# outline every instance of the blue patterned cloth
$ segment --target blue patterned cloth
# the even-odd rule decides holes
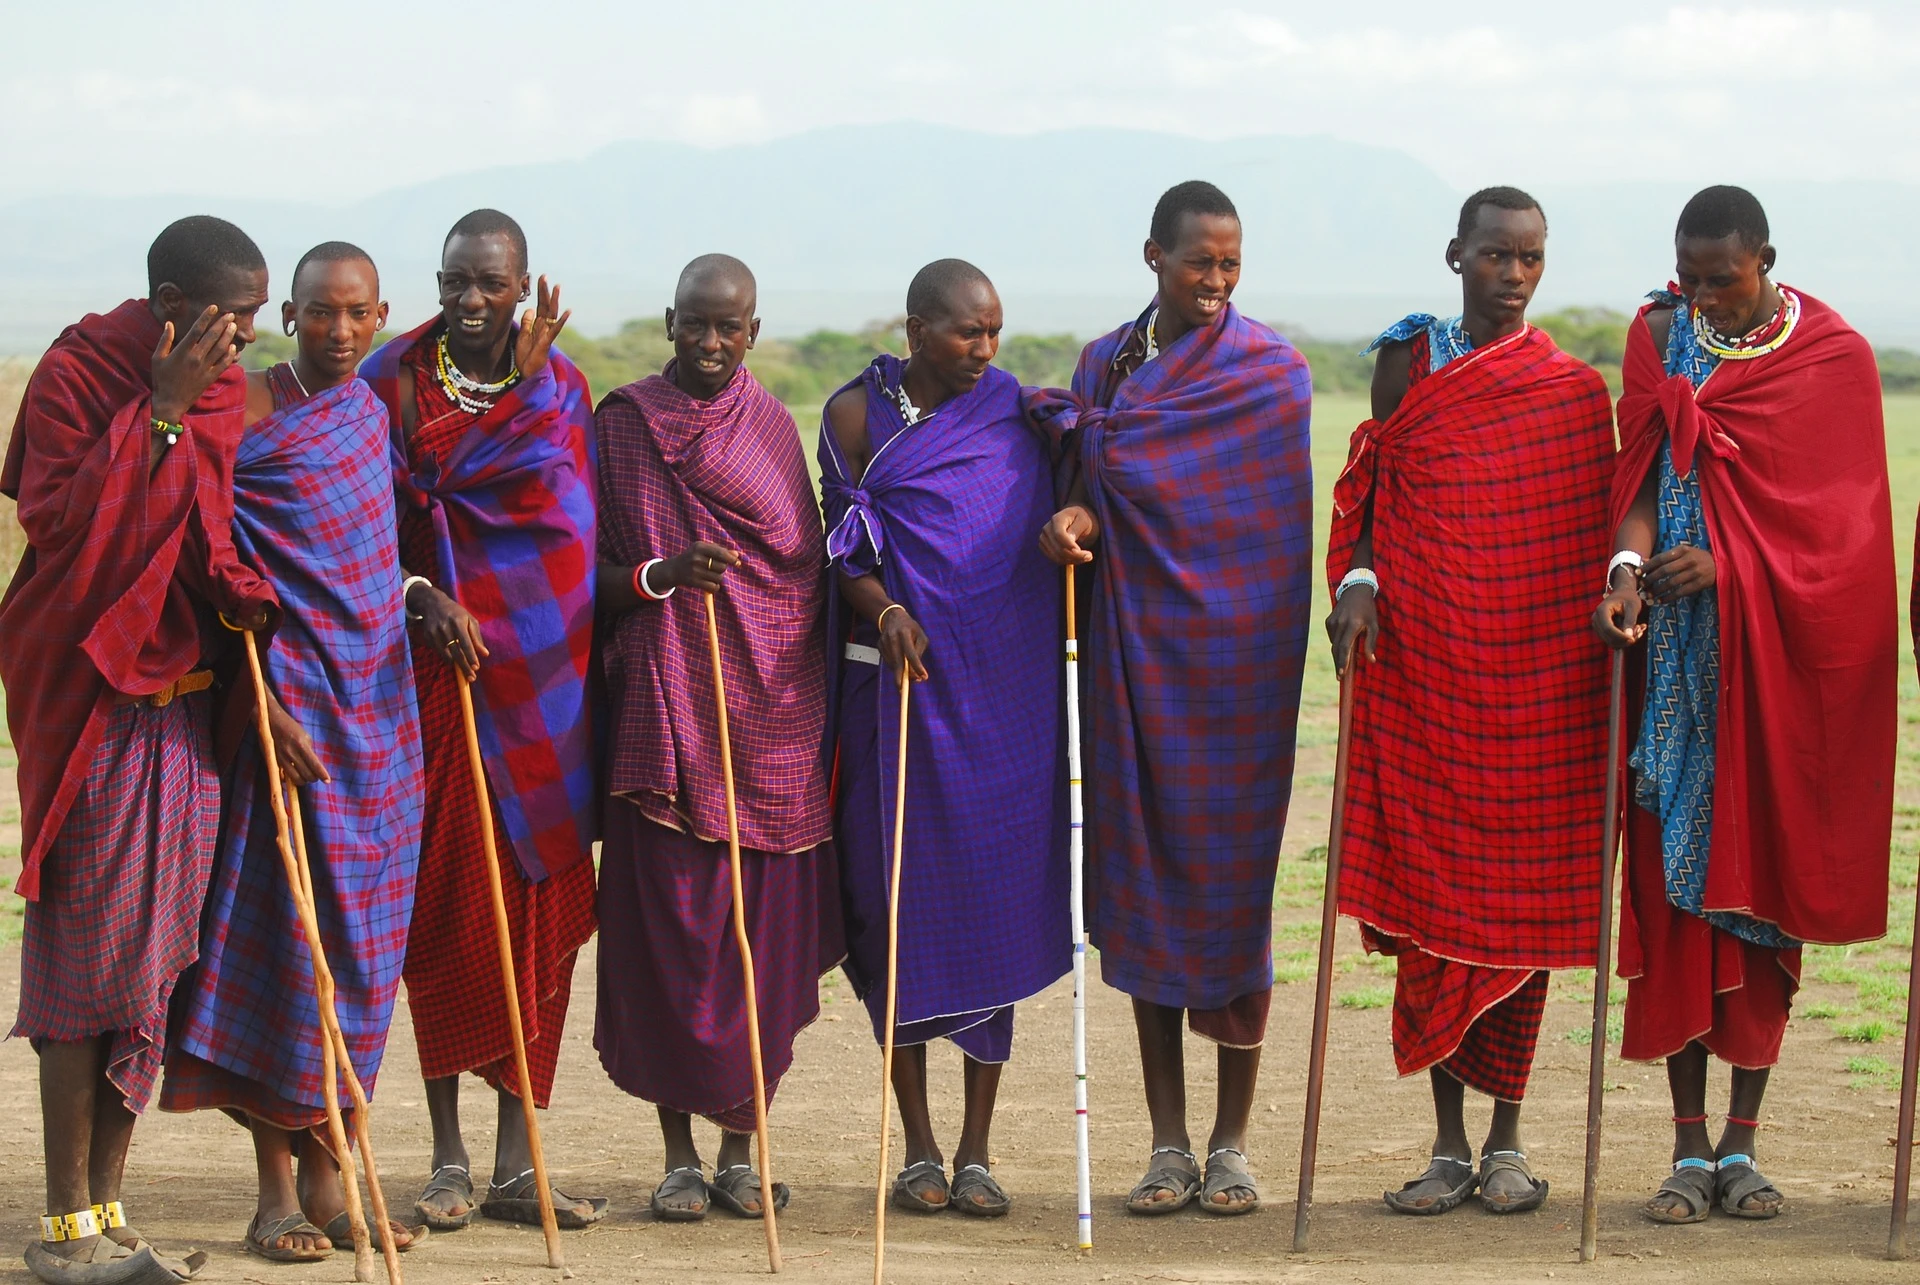
[[[1472,352],[1475,344],[1464,330],[1460,316],[1443,319],[1424,313],[1413,313],[1388,328],[1365,349],[1362,355],[1370,355],[1388,343],[1409,341],[1424,330],[1429,340],[1430,365],[1428,373],[1435,373],[1451,362]]]
[[[1648,608],[1648,689],[1641,726],[1630,764],[1635,771],[1635,803],[1660,817],[1667,900],[1736,937],[1767,947],[1784,948],[1800,944],[1771,924],[1734,912],[1710,912],[1703,909],[1711,839],[1720,658],[1717,590]],[[1697,469],[1682,477],[1676,472],[1669,445],[1662,445],[1659,458],[1657,553],[1685,542],[1703,550],[1710,548]],[[1675,308],[1665,356],[1666,373],[1685,375],[1697,390],[1720,360],[1700,346],[1683,298],[1662,290],[1648,297]]]

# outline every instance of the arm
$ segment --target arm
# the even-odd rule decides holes
[[[1355,583],[1338,592],[1326,625],[1337,673],[1344,677],[1344,663],[1350,651],[1363,639],[1367,661],[1374,662],[1380,631],[1375,589],[1366,583]],[[1412,344],[1403,341],[1386,344],[1379,350],[1371,384],[1371,410],[1374,421],[1385,421],[1395,413],[1408,391]],[[1361,518],[1361,529],[1347,571],[1374,569],[1372,496],[1368,497]]]
[[[854,576],[841,569],[834,570],[843,598],[860,617],[879,624],[881,660],[889,669],[923,682],[928,675],[922,660],[929,644],[926,634],[905,608],[892,600],[877,572]],[[871,439],[866,427],[866,398],[863,386],[857,385],[838,394],[826,407],[826,419],[847,468],[851,485],[859,485],[871,456]]]
[[[1043,527],[1039,537],[1040,548],[1044,555],[1060,566],[1092,562],[1094,555],[1090,547],[1101,537],[1099,523],[1093,512],[1083,472],[1076,469],[1065,503]]]
[[[1631,646],[1645,635],[1646,625],[1639,620],[1643,604],[1642,579],[1643,573],[1625,565],[1614,568],[1606,593],[1593,616],[1592,627],[1601,640],[1616,650]],[[1659,474],[1650,467],[1641,487],[1615,534],[1614,545],[1616,552],[1632,552],[1645,558],[1652,553],[1657,536],[1657,497]]]
[[[705,594],[720,591],[727,569],[742,564],[743,558],[738,552],[710,542],[697,540],[679,554],[655,563],[647,573],[647,583],[655,592],[665,595],[680,587],[689,587]],[[657,600],[647,598],[635,589],[639,566],[599,563],[596,572],[596,602],[603,615],[618,615]]]

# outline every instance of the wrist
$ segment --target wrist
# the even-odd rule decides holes
[[[876,629],[884,631],[888,617],[892,613],[897,611],[901,613],[903,619],[907,616],[904,606],[896,602],[890,604],[883,608],[875,619]]]
[[[664,601],[672,596],[679,586],[670,577],[661,575],[664,559],[654,558],[639,565],[634,569],[632,582],[637,596],[645,600]]]
[[[155,398],[151,403],[150,414],[153,419],[173,424],[182,424],[187,410],[186,406]]]
[[[1369,599],[1377,597],[1380,590],[1380,582],[1373,570],[1367,567],[1354,567],[1348,571],[1339,583],[1334,593],[1334,600],[1337,604],[1349,591],[1362,588],[1368,591]]]

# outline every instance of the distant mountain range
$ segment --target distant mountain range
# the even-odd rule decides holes
[[[434,309],[432,274],[446,228],[467,209],[494,204],[521,219],[532,242],[534,269],[562,282],[577,325],[594,334],[664,308],[681,264],[697,253],[722,249],[748,260],[761,281],[761,312],[770,333],[790,336],[823,326],[849,328],[900,312],[907,280],[924,261],[953,254],[976,261],[1001,286],[1010,330],[1095,335],[1142,307],[1152,282],[1139,257],[1153,200],[1172,182],[1199,176],[1220,183],[1242,210],[1248,263],[1236,301],[1250,314],[1325,336],[1365,336],[1413,308],[1444,311],[1459,298],[1441,256],[1463,193],[1402,152],[1319,137],[1266,136],[1212,141],[1137,131],[1082,129],[1014,136],[899,124],[826,129],[759,144],[712,149],[643,141],[611,145],[584,159],[491,168],[330,205],[296,188],[245,201],[131,193],[122,198],[38,196],[0,204],[0,288],[13,305],[0,322],[0,352],[37,352],[72,317],[144,291],[144,251],[159,226],[183,213],[217,212],[249,229],[270,256],[278,299],[297,255],[321,239],[352,239],[374,254],[402,327]],[[1920,347],[1920,271],[1911,230],[1920,224],[1920,187],[1889,182],[1779,183],[1759,191],[1772,217],[1782,277],[1837,306],[1878,344]],[[1687,195],[1717,177],[1676,157],[1673,182],[1537,187],[1551,224],[1550,263],[1539,306],[1603,305],[1626,311],[1670,273],[1672,224]]]

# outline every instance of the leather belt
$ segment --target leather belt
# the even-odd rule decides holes
[[[140,696],[121,693],[117,695],[116,704],[146,704],[156,708],[164,708],[177,697],[204,691],[213,686],[214,678],[213,671],[202,669],[192,671],[158,691],[149,695]]]

